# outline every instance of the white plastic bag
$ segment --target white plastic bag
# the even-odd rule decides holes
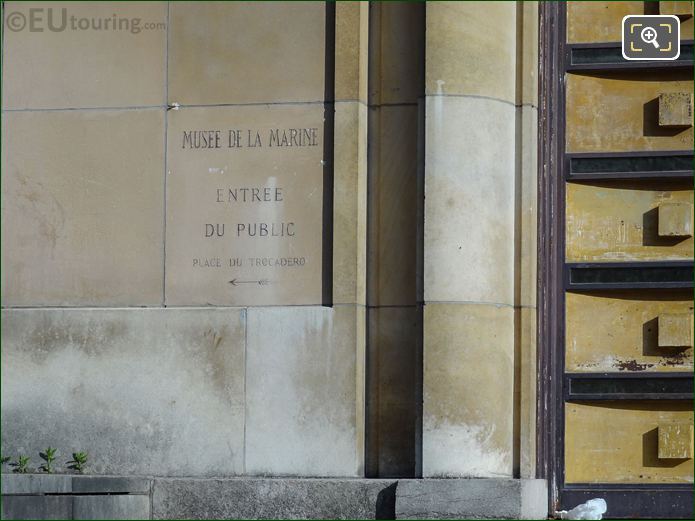
[[[560,519],[575,520],[601,520],[603,515],[607,510],[607,504],[605,500],[601,498],[595,498],[583,503],[568,511],[565,510],[556,512],[556,514]]]

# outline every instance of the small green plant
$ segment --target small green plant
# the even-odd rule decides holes
[[[72,454],[72,460],[67,462],[69,466],[68,468],[76,471],[81,474],[84,472],[84,467],[87,462],[88,456],[86,452],[76,452]]]
[[[56,455],[57,449],[53,448],[49,446],[44,452],[39,453],[40,457],[46,462],[41,465],[40,469],[49,474],[53,472],[52,462],[56,459]]]
[[[2,456],[1,459],[1,463],[4,464],[8,462],[11,458],[8,456],[9,457]]]
[[[28,465],[30,458],[27,456],[19,455],[17,461],[11,463],[10,465],[14,468],[13,473],[27,473],[28,469]]]

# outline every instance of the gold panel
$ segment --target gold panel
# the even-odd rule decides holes
[[[693,203],[693,194],[690,181],[668,182],[664,181],[624,182],[607,181],[588,183],[568,183],[566,197],[566,256],[568,262],[605,261],[686,260],[693,258],[693,237],[664,237],[659,235],[659,205],[663,203]]]
[[[693,128],[659,126],[659,95],[671,93],[693,93],[692,72],[671,71],[658,73],[610,72],[587,75],[567,74],[566,128],[568,152],[609,152],[651,150],[676,150],[691,149],[693,141]]]
[[[682,6],[672,6],[667,4],[685,4],[690,2],[660,2],[661,6],[660,12],[656,2],[630,1],[569,1],[567,5],[567,35],[569,43],[608,42],[621,42],[622,18],[627,15],[660,14],[683,14],[666,12],[671,9],[682,10]],[[693,39],[693,21],[692,17],[681,21],[681,39]]]
[[[565,426],[565,475],[567,483],[693,483],[693,462],[686,459],[659,459],[659,426],[665,424],[693,424],[692,402],[648,402],[615,401],[617,402],[568,403],[566,407]]]
[[[689,459],[693,457],[693,425],[686,423],[667,423],[658,425],[658,455],[659,459]]]
[[[692,290],[671,290],[667,292],[649,293],[632,290],[606,293],[595,292],[566,294],[566,372],[690,371],[693,367],[693,349],[681,347],[660,347],[659,342],[661,333],[659,317],[668,314],[691,314],[693,309]]]

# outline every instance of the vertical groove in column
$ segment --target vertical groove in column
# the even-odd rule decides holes
[[[334,2],[325,2],[325,63],[324,122],[323,173],[323,226],[322,249],[322,306],[332,306],[333,302],[333,240],[334,182],[334,141],[335,99],[335,35],[336,7]]]
[[[244,370],[243,374],[244,380],[244,390],[243,392],[244,396],[243,435],[243,441],[242,448],[243,452],[242,457],[242,471],[245,476],[246,474],[246,460],[247,438],[247,388],[248,366],[248,336],[249,314],[249,307],[243,309],[244,323]]]
[[[163,217],[163,245],[162,260],[163,264],[162,281],[162,306],[166,308],[166,245],[167,223],[167,188],[168,166],[168,110],[169,100],[168,96],[169,70],[169,47],[170,25],[170,2],[167,2],[166,21],[166,37],[165,52],[165,67],[164,90],[165,97],[164,104],[165,108],[164,121],[164,164]]]
[[[523,145],[523,110],[520,103],[515,109],[514,184],[514,224],[513,277],[513,297],[514,311],[513,318],[514,338],[513,354],[514,358],[513,373],[513,387],[514,393],[512,427],[513,436],[512,445],[512,476],[518,479],[520,467],[520,420],[521,398],[521,358],[522,354],[521,337],[521,314],[518,307],[521,303],[521,279],[523,275],[521,270],[522,212],[521,204],[523,167],[522,158]],[[522,2],[516,2],[515,77],[515,97],[518,102],[523,93],[523,32],[523,9]]]
[[[420,421],[419,407],[422,399],[421,336],[421,308],[418,304],[420,254],[422,226],[422,145],[423,123],[421,104],[424,93],[424,4],[383,3],[370,5],[369,34],[367,249],[367,388],[366,477],[416,477],[420,437],[418,425]]]

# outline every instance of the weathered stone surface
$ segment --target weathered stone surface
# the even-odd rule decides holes
[[[548,516],[548,494],[547,481],[543,479],[521,479],[521,508],[520,519],[546,519]]]
[[[323,172],[324,109],[322,104],[183,108],[168,115],[166,265],[166,305],[255,305],[322,304]],[[192,129],[210,129],[212,146],[203,145],[202,138],[195,138]]]
[[[393,481],[386,480],[312,479],[219,479],[215,480],[169,479],[155,479],[153,493],[153,519],[384,519],[393,518]]]
[[[679,202],[675,203],[661,203],[658,207],[658,236],[688,237],[692,236],[693,230],[692,222],[693,208],[692,204],[685,202]]]
[[[426,100],[425,201],[424,236],[424,293],[426,301],[512,304],[514,297],[514,252],[515,164],[514,147],[509,146],[515,139],[515,108],[507,103],[486,99],[434,96]],[[475,125],[461,126],[460,122],[465,120],[476,121]]]
[[[359,375],[364,358],[364,307],[343,305],[331,308],[312,306],[249,308],[247,324],[246,447],[245,455],[246,473],[252,475],[357,477],[362,475],[363,426],[364,420],[361,410],[363,381]]]
[[[513,307],[472,304],[438,304],[428,303],[424,309],[423,319],[424,355],[423,384],[423,470],[423,476],[432,478],[457,477],[511,478],[513,470],[513,452],[514,370],[513,366],[514,312]]]
[[[366,208],[367,190],[367,131],[367,106],[357,102],[342,102],[335,105],[334,154],[333,273],[333,304],[358,303],[364,305],[366,296],[366,243],[365,239],[367,214]]]
[[[427,95],[469,95],[491,97],[513,103],[515,99],[515,75],[510,73],[517,63],[516,46],[517,33],[515,29],[518,13],[516,4],[506,2],[428,2],[427,7],[427,64],[426,85]],[[480,122],[477,118],[471,121]]]
[[[543,519],[547,517],[547,494],[543,494],[545,480],[486,479],[435,479],[433,480],[399,480],[396,492],[396,505],[395,509],[396,519]]]
[[[7,496],[2,498],[2,519],[64,519],[72,519],[72,497],[68,496]]]
[[[665,313],[658,316],[658,345],[661,347],[671,346],[682,347],[693,347],[693,314],[689,313]]]
[[[671,212],[671,210],[693,205],[692,183],[685,180],[665,185],[661,182],[644,180],[637,184],[600,184],[568,183],[566,193],[566,262],[593,262],[671,260],[682,260],[693,259],[693,237],[678,236],[678,232],[692,235],[692,214],[689,210],[686,217],[681,211]]]
[[[691,459],[693,456],[693,425],[686,423],[664,423],[658,425],[658,459]]]
[[[0,482],[2,495],[23,494],[62,493],[68,493],[72,491],[72,480],[73,476],[67,475],[18,474],[3,474]]]
[[[661,94],[658,99],[659,106],[658,119],[659,126],[671,127],[672,126],[692,126],[693,110],[693,97],[691,93],[683,92],[671,93]]]
[[[50,442],[60,449],[57,470],[63,470],[71,451],[83,450],[89,453],[88,473],[131,475],[230,475],[243,473],[245,310],[230,308],[206,309],[132,309],[16,309],[2,311],[2,450],[10,454],[36,454]]]
[[[2,120],[2,306],[133,306],[162,304],[163,270],[164,113],[163,109],[125,111],[37,111],[4,113]]]
[[[98,495],[94,496],[73,496],[73,519],[79,520],[114,519],[150,519],[150,497],[147,495]]]

